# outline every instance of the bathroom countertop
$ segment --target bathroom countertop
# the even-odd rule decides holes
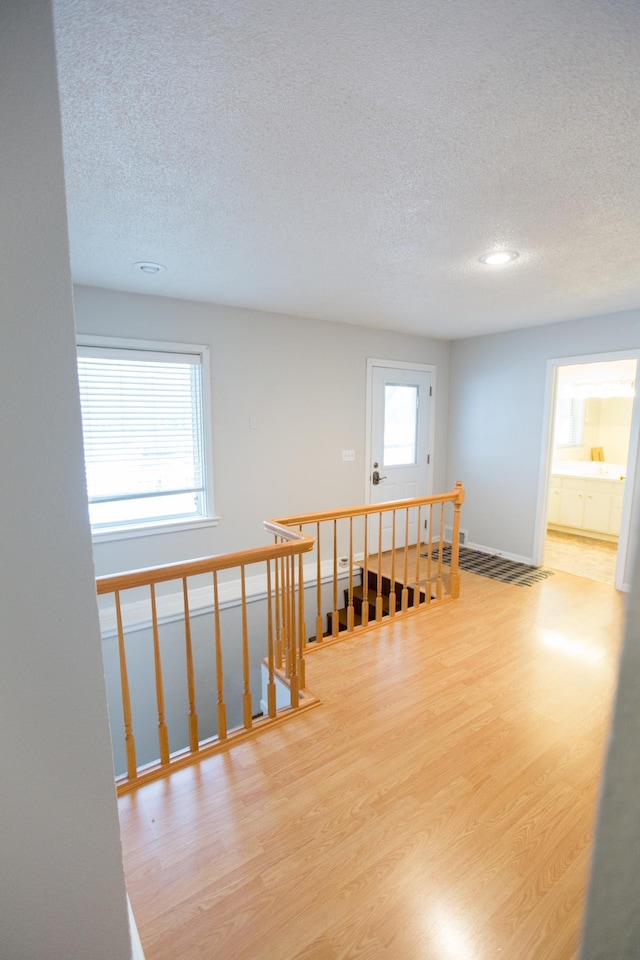
[[[568,462],[552,464],[551,472],[552,476],[580,478],[601,480],[618,481],[626,479],[626,465],[594,461],[566,461]]]

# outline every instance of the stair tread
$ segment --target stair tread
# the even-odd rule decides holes
[[[370,586],[368,590],[368,595],[369,603],[375,605],[378,597],[377,588]],[[354,598],[364,600],[364,587],[356,587],[353,592]],[[397,606],[400,602],[404,585],[396,581],[396,590]],[[409,600],[409,605],[412,606],[415,592],[415,587],[410,585],[407,587]],[[389,593],[382,593],[383,607],[388,609]],[[420,589],[420,601],[426,600],[426,593],[424,589]]]
[[[390,598],[392,587],[392,579],[384,574],[379,579],[376,571],[368,570],[368,588],[363,585],[354,586],[351,595],[353,606],[354,626],[360,625],[362,621],[362,607],[367,602],[369,609],[368,622],[372,623],[375,619],[379,599],[382,599],[382,614],[385,618],[390,612]],[[343,632],[348,629],[348,618],[349,590],[344,590],[345,606],[338,610],[338,632]],[[405,585],[396,579],[394,587],[396,599],[396,611],[400,612],[403,592]],[[406,586],[408,607],[414,607],[415,584]],[[334,611],[330,611],[327,615],[328,630],[323,634],[324,638],[333,636],[333,623]],[[426,598],[426,593],[421,584],[419,595],[419,602],[423,602]],[[308,642],[316,641],[315,637]],[[378,578],[380,582],[378,587]]]

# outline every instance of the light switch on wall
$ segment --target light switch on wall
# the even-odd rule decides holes
[[[355,450],[342,450],[342,456],[343,462],[350,462],[355,461]]]

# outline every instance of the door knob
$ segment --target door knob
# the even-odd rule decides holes
[[[386,476],[381,477],[378,470],[374,470],[372,476],[372,481],[373,485],[378,485],[382,480],[387,479]]]

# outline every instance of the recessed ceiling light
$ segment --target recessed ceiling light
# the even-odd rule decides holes
[[[483,255],[479,258],[480,262],[489,265],[502,265],[516,259],[519,255],[517,251],[497,251]]]
[[[163,265],[152,262],[137,262],[133,266],[142,272],[149,275],[154,275],[167,270]]]

